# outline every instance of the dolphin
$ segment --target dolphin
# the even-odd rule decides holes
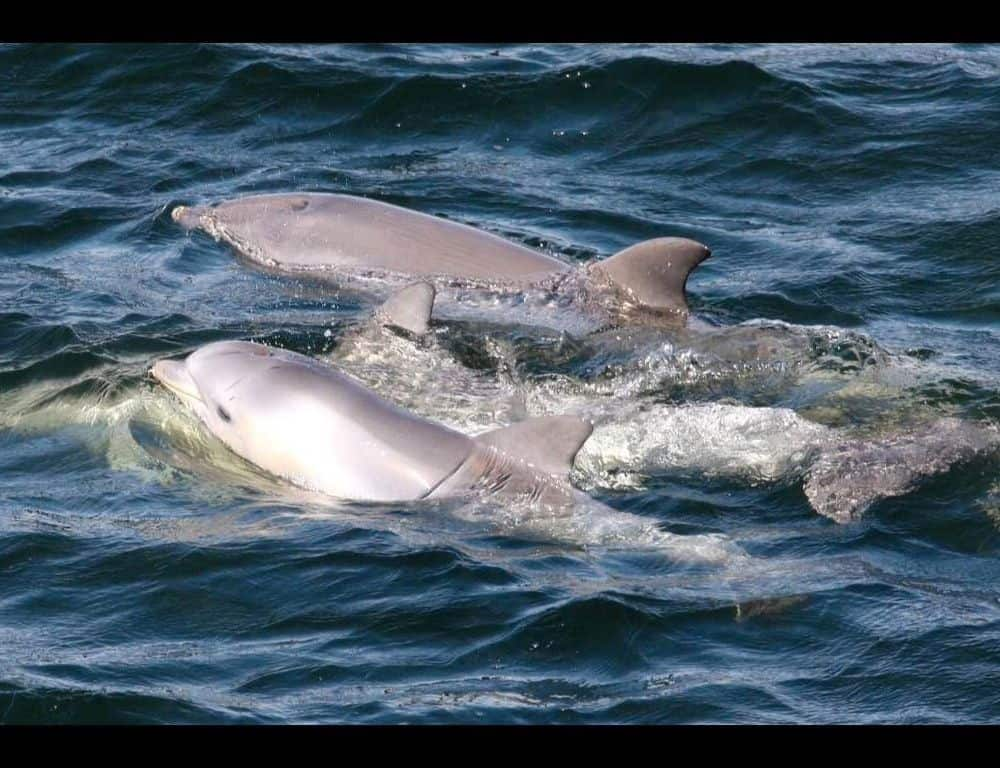
[[[202,346],[182,361],[159,360],[152,366],[151,375],[187,405],[222,443],[255,466],[301,487],[347,501],[396,502],[473,496],[480,492],[515,500],[513,523],[520,528],[587,545],[645,547],[669,551],[675,559],[720,562],[747,557],[740,548],[719,534],[680,535],[659,529],[655,521],[614,509],[572,488],[567,477],[575,456],[592,431],[592,424],[572,416],[543,416],[471,437],[397,407],[329,365],[296,353],[249,342],[225,341]],[[541,510],[542,515],[521,514],[527,509]]]
[[[684,323],[689,313],[684,289],[690,272],[711,255],[709,248],[691,239],[667,236],[640,242],[610,257],[578,267],[541,252],[460,223],[367,198],[327,193],[297,193],[250,196],[204,206],[175,206],[170,215],[186,229],[198,229],[232,246],[238,253],[265,267],[294,272],[324,270],[341,273],[401,275],[443,280],[498,289],[536,287],[569,297],[590,313],[604,316],[610,322],[629,322],[654,325]]]
[[[297,353],[239,340],[212,343],[193,352],[183,361],[160,360],[152,366],[152,375],[191,408],[212,433],[237,454],[266,471],[304,487],[343,499],[392,502],[458,495],[478,487],[527,494],[540,501],[559,501],[567,496],[570,464],[593,428],[588,422],[568,415],[537,418],[473,438],[400,409],[336,369]]]
[[[418,278],[448,292],[447,314],[454,319],[479,318],[485,309],[491,316],[502,314],[503,322],[552,327],[589,337],[603,355],[620,348],[662,350],[665,333],[671,345],[669,355],[688,367],[709,368],[728,379],[761,376],[767,384],[782,387],[818,365],[854,369],[877,363],[886,356],[878,346],[862,336],[826,327],[795,326],[780,322],[751,321],[737,325],[718,325],[691,314],[685,288],[691,272],[712,254],[706,245],[685,238],[665,237],[640,242],[609,257],[578,266],[470,226],[371,199],[339,194],[302,193],[257,195],[201,206],[175,206],[170,216],[187,229],[204,231],[256,264],[278,272],[328,275],[344,281],[357,277]]]

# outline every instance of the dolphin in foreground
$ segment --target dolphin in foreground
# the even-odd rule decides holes
[[[531,419],[472,438],[395,406],[332,367],[296,353],[247,342],[229,341],[205,345],[181,361],[160,360],[153,365],[152,375],[186,404],[225,445],[257,467],[302,487],[344,500],[395,502],[469,496],[484,492],[527,504],[543,513],[538,517],[515,512],[515,524],[584,545],[646,547],[669,552],[678,560],[723,562],[746,557],[740,548],[717,534],[680,535],[659,529],[654,521],[609,507],[571,487],[567,476],[575,456],[592,431],[590,423],[572,416],[550,416]]]
[[[379,273],[441,279],[488,287],[543,288],[558,294],[569,294],[590,313],[639,324],[684,324],[689,312],[684,289],[691,271],[711,255],[708,247],[686,238],[666,237],[640,242],[608,258],[579,267],[473,227],[371,199],[339,194],[300,193],[251,196],[207,206],[176,206],[170,216],[187,229],[199,229],[232,246],[240,254],[265,266],[287,271],[324,270],[366,274]]]
[[[460,495],[478,488],[529,495],[542,503],[566,502],[571,490],[566,478],[575,455],[592,430],[590,423],[569,415],[532,419],[473,438],[400,409],[339,371],[303,355],[248,342],[228,341],[205,345],[181,361],[158,360],[151,374],[190,407],[211,431],[233,451],[264,470],[302,486],[342,499],[393,502]]]

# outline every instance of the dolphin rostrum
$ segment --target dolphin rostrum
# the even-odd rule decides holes
[[[690,272],[710,255],[708,247],[686,238],[664,237],[641,242],[580,269],[561,260],[473,227],[378,201],[341,194],[299,193],[250,196],[207,206],[177,206],[171,217],[188,229],[200,229],[235,248],[242,255],[265,266],[290,271],[326,269],[348,273],[382,273],[444,279],[494,287],[541,287],[578,296],[593,311],[643,324],[682,323],[689,313],[684,290]]]
[[[233,451],[264,470],[302,486],[343,499],[374,501],[401,501],[457,495],[479,488],[529,496],[544,503],[565,502],[571,490],[566,478],[574,457],[593,429],[589,423],[572,416],[552,416],[529,420],[473,438],[400,409],[335,369],[300,354],[248,342],[228,341],[209,344],[195,351],[182,362],[163,360],[154,364],[152,374],[196,413],[210,431]]]

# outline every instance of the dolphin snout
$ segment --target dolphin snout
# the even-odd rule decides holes
[[[168,360],[160,360],[155,363],[150,370],[152,376],[168,389],[180,396],[184,396],[200,400],[200,396],[197,386],[183,362]]]
[[[200,207],[196,207],[177,205],[171,212],[171,218],[186,229],[193,229],[197,227],[204,209]]]

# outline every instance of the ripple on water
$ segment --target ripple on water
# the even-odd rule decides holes
[[[982,423],[1000,419],[996,284],[998,52],[994,46],[513,46],[0,45],[0,611],[0,722],[994,722],[998,718],[996,457],[977,457],[841,526],[811,511],[801,477],[829,441],[881,441],[944,416]],[[383,505],[337,504],[263,475],[228,451],[145,375],[151,363],[215,340],[243,338],[284,346],[337,364],[396,403],[473,435],[539,414],[578,413],[597,424],[573,471],[576,484],[605,505],[549,518],[491,501]],[[386,286],[261,273],[209,238],[180,232],[168,214],[174,206],[291,189],[365,195],[477,226],[576,263],[606,256],[643,239],[668,235],[698,238],[714,251],[690,280],[691,304],[702,325],[682,333],[595,330],[546,293],[480,296],[454,286],[444,289],[431,337],[417,342],[366,324]]]

